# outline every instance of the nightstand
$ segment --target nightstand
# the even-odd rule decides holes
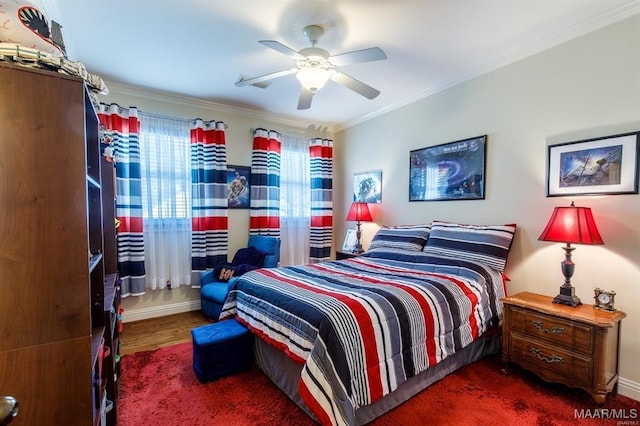
[[[502,354],[503,373],[508,374],[509,363],[513,363],[533,372],[546,381],[561,383],[571,387],[581,388],[590,393],[598,404],[604,403],[608,392],[616,393],[618,380],[618,363],[621,320],[627,315],[619,310],[611,312],[596,309],[591,305],[584,304],[574,308],[564,305],[552,303],[553,297],[524,292],[502,299],[504,307]]]
[[[360,256],[362,253],[349,252],[345,251],[338,251],[337,249],[336,254],[336,260],[341,260],[348,259]]]

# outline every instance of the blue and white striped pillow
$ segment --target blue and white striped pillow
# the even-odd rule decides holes
[[[502,225],[473,225],[461,224],[438,221],[433,221],[429,238],[424,248],[425,252],[436,255],[442,255],[480,262],[485,264],[498,271],[503,273],[516,229],[516,224]]]
[[[383,227],[379,229],[373,238],[371,243],[369,249],[381,248],[381,247],[402,249],[410,251],[422,251],[429,237],[430,225],[403,225],[401,226]]]

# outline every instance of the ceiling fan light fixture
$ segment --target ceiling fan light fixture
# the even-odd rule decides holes
[[[313,93],[322,88],[330,77],[331,73],[331,70],[325,68],[319,67],[303,67],[298,70],[296,74],[297,79],[299,80],[302,86]]]
[[[373,99],[379,95],[380,91],[339,71],[337,67],[363,62],[379,61],[388,58],[380,47],[375,47],[348,52],[333,56],[328,51],[317,46],[318,40],[324,33],[323,27],[319,25],[310,25],[304,28],[303,33],[309,40],[311,46],[297,51],[277,41],[271,40],[260,40],[259,43],[278,52],[296,60],[296,67],[251,78],[242,77],[235,84],[239,86],[253,85],[287,75],[295,75],[301,85],[300,94],[298,104],[298,110],[310,109],[313,95],[325,85],[328,79],[369,99]]]

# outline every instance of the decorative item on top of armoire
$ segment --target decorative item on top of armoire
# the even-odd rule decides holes
[[[0,0],[0,13],[2,25],[0,27],[0,43],[11,43],[17,46],[36,49],[59,57],[66,57],[66,52],[61,30],[61,25],[54,21],[49,22],[45,14],[40,7],[30,2],[19,0]]]
[[[88,73],[85,67],[82,63],[69,60],[67,58],[60,24],[54,21],[50,21],[39,5],[21,0],[0,0],[0,61],[10,62],[18,65],[57,71],[61,73],[80,77],[85,80],[90,90],[89,96],[95,106],[98,102],[94,94],[107,94],[108,90],[103,80],[98,76]]]
[[[374,221],[369,210],[367,203],[359,202],[354,202],[351,207],[348,213],[346,220],[349,221],[357,221],[357,229],[356,233],[357,241],[356,245],[353,251],[355,253],[361,253],[364,251],[361,244],[361,222],[369,222]]]
[[[576,249],[571,244],[603,245],[604,243],[597,228],[590,208],[582,207],[576,207],[573,201],[569,207],[555,207],[547,225],[538,239],[542,241],[559,242],[567,244],[563,248],[565,252],[565,259],[561,264],[562,272],[565,278],[564,282],[560,287],[560,293],[554,298],[553,303],[558,303],[575,307],[581,304],[580,300],[575,294],[575,290],[570,281],[575,269],[575,265],[571,260],[572,251]]]
[[[487,135],[476,137],[410,151],[409,188],[409,201],[433,201],[485,199],[485,168]]]
[[[376,203],[381,203],[382,199],[382,170],[376,170],[372,171],[354,173],[353,182],[353,202]]]

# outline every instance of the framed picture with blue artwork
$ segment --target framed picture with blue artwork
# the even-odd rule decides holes
[[[380,170],[354,173],[353,186],[353,202],[377,203],[381,203],[382,199],[382,171]]]
[[[547,166],[547,196],[566,196],[608,194],[638,194],[638,157],[640,132],[629,133],[558,144],[548,145]]]
[[[250,176],[251,174],[250,167],[243,166],[227,165],[227,194],[228,208],[236,208],[241,209],[250,207]]]
[[[485,168],[487,135],[475,137],[410,151],[409,182],[409,201],[479,200],[485,198]]]

